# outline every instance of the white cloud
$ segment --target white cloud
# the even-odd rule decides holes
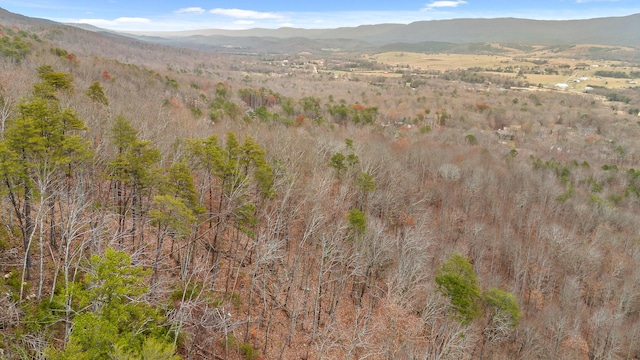
[[[266,12],[259,12],[251,10],[235,9],[230,9],[216,8],[208,11],[213,14],[220,15],[237,18],[250,19],[280,19],[284,17],[276,13]]]
[[[206,12],[206,10],[200,7],[188,7],[186,8],[182,8],[173,12],[176,14],[201,14],[205,12]]]
[[[81,19],[76,21],[79,23],[84,23],[93,25],[98,26],[116,26],[130,24],[147,24],[151,23],[151,20],[147,18],[133,17],[121,17],[113,20],[101,19]]]
[[[152,21],[151,20],[147,18],[135,17],[121,17],[114,20],[117,23],[149,23]]]
[[[423,9],[424,10],[431,10],[441,8],[448,8],[457,7],[460,5],[462,5],[467,3],[467,1],[462,0],[459,0],[455,1],[434,1],[426,5]]]

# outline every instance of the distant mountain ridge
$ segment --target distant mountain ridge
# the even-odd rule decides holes
[[[640,13],[628,16],[599,18],[580,20],[536,20],[513,18],[435,20],[414,22],[409,24],[381,24],[329,29],[308,29],[294,28],[231,30],[213,29],[167,32],[116,32],[85,24],[65,24],[91,32],[120,37],[127,37],[151,43],[213,51],[258,53],[258,52],[286,53],[340,51],[400,51],[411,50],[429,52],[447,51],[463,44],[480,43],[505,43],[531,45],[555,45],[594,44],[640,48]],[[0,25],[36,25],[45,26],[53,24],[63,25],[48,20],[31,18],[9,12],[0,7]]]
[[[503,42],[547,45],[589,43],[620,46],[640,46],[640,13],[622,17],[611,17],[580,20],[535,20],[514,18],[462,19],[419,21],[408,24],[382,24],[330,29],[309,29],[289,28],[267,29],[229,30],[212,29],[176,32],[137,33],[168,38],[187,38],[194,35],[207,36],[287,38],[332,39],[349,39],[362,41],[378,46],[396,43],[414,43],[431,41],[456,43],[487,42]]]

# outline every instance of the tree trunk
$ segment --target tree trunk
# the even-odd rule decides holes
[[[130,237],[131,237],[133,252],[137,251],[136,250],[136,242],[135,244],[137,229],[137,225],[139,216],[138,209],[139,204],[138,203],[138,191],[136,190],[132,197],[132,227]]]
[[[56,248],[57,246],[55,235],[55,228],[56,224],[55,219],[55,200],[53,196],[49,199],[49,215],[50,219],[49,230],[49,240],[52,248]]]
[[[26,280],[31,280],[31,268],[32,264],[31,255],[30,245],[31,239],[31,234],[33,231],[34,226],[32,222],[31,207],[31,191],[29,186],[27,182],[24,182],[24,190],[25,192],[24,199],[23,218],[25,222],[24,230],[23,235],[23,243],[25,251],[25,276]]]
[[[158,225],[158,231],[156,247],[156,253],[153,268],[153,274],[151,280],[152,286],[157,281],[158,275],[158,271],[160,256],[162,251],[162,247],[164,238],[164,232],[160,225]]]

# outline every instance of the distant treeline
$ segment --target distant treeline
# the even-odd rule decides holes
[[[499,75],[483,74],[473,71],[447,71],[438,77],[448,81],[461,81],[474,84],[490,83],[494,84],[498,84],[505,88],[516,87],[526,87],[530,85],[528,81],[511,77]]]
[[[606,97],[608,101],[614,101],[623,102],[627,104],[629,104],[630,103],[632,99],[629,97],[621,94],[615,93],[611,93],[606,96]]]
[[[635,78],[640,77],[640,71],[631,71],[628,75],[626,72],[618,71],[613,71],[599,70],[594,73],[595,76],[603,77],[618,78]]]

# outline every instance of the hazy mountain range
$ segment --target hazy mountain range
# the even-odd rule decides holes
[[[382,24],[330,29],[308,29],[290,28],[234,30],[209,29],[174,32],[140,32],[125,34],[137,39],[151,42],[210,50],[238,51],[283,52],[342,50],[374,50],[378,49],[393,50],[443,51],[463,44],[476,43],[508,43],[545,45],[578,44],[591,44],[640,47],[640,13],[623,17],[612,17],[581,20],[563,20],[557,21],[508,18],[480,19],[464,19],[421,21],[408,24]],[[0,14],[0,21],[4,22],[9,19],[26,21],[26,18],[2,10]],[[67,24],[96,32],[111,32],[90,25],[80,24]]]
[[[414,43],[429,41],[460,43],[483,42],[509,42],[546,45],[557,44],[594,43],[608,45],[624,45],[633,46],[640,45],[640,14],[623,17],[600,18],[585,20],[576,20],[556,21],[509,18],[479,19],[464,19],[421,21],[408,24],[383,24],[331,29],[304,29],[290,28],[268,29],[230,30],[211,29],[191,31],[155,33],[146,34],[170,38],[204,36],[253,37],[327,39],[349,39],[362,41],[375,45],[386,45],[399,42]]]
[[[582,20],[550,21],[509,18],[481,19],[461,19],[413,22],[409,24],[383,24],[331,29],[304,29],[290,28],[270,29],[224,30],[213,29],[177,32],[151,33],[139,33],[138,36],[149,36],[148,40],[173,43],[183,43],[201,47],[210,46],[221,46],[259,49],[266,48],[274,50],[299,47],[363,49],[376,47],[401,48],[410,44],[422,50],[441,49],[451,46],[468,43],[485,43],[489,42],[550,45],[565,44],[594,44],[624,46],[640,46],[640,14],[623,17],[613,17]]]

